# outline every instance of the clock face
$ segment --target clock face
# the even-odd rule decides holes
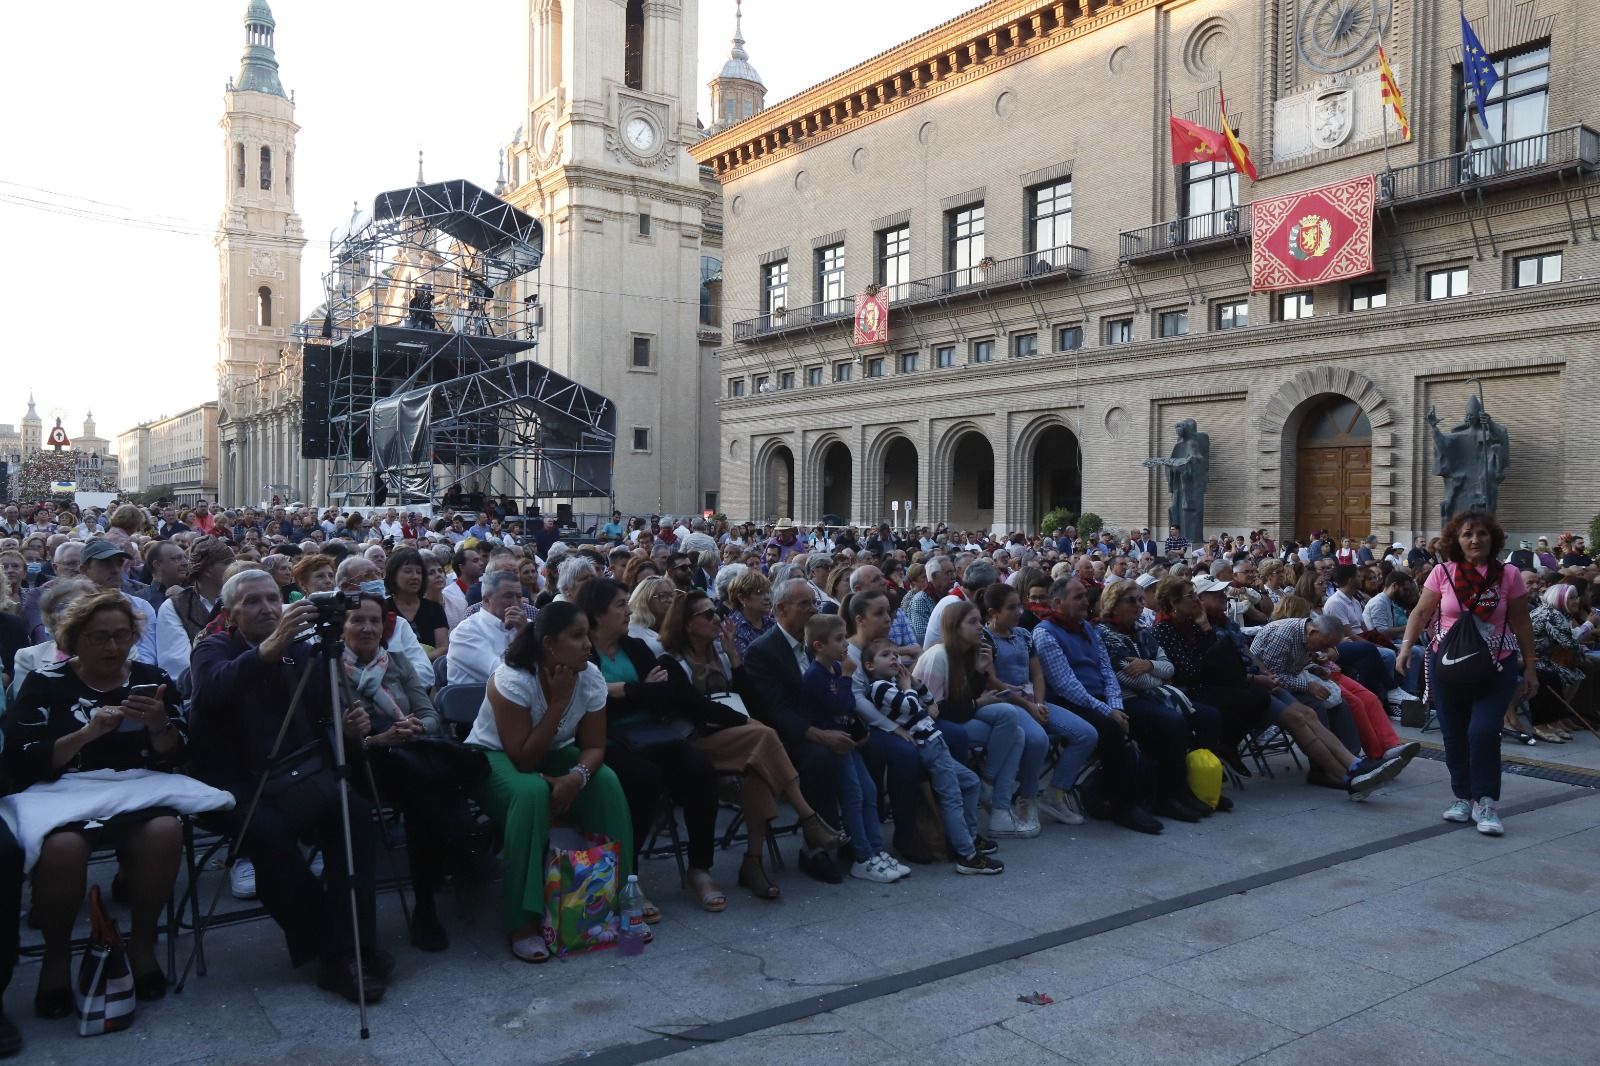
[[[1321,73],[1335,73],[1348,70],[1370,58],[1375,51],[1388,22],[1389,6],[1384,0],[1308,0],[1303,9],[1298,32],[1298,45],[1301,58],[1311,70]]]
[[[624,132],[628,143],[636,152],[646,153],[651,151],[655,148],[657,140],[657,133],[653,124],[647,119],[641,116],[635,116],[627,121]]]

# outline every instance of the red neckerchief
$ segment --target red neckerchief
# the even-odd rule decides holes
[[[1069,633],[1077,633],[1081,635],[1087,635],[1089,631],[1087,619],[1075,623],[1068,620],[1056,610],[1049,610],[1041,616],[1043,620],[1053,622]]]
[[[1490,620],[1499,604],[1498,596],[1490,598],[1487,603],[1481,602],[1491,587],[1497,590],[1500,582],[1502,567],[1498,562],[1491,562],[1484,573],[1479,573],[1476,567],[1465,564],[1456,564],[1451,567],[1451,575],[1454,591],[1461,605],[1486,621]]]
[[[958,584],[954,584],[948,594],[953,595],[957,598],[963,600],[967,598],[964,593],[962,586]]]

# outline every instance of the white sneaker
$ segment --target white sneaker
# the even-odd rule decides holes
[[[855,862],[850,869],[850,875],[855,878],[877,883],[888,884],[899,879],[894,871],[885,867],[878,856],[874,856],[864,861]]]
[[[1473,804],[1468,800],[1457,799],[1447,808],[1443,815],[1445,821],[1455,823],[1466,823],[1472,820]]]
[[[1012,809],[1013,818],[1016,824],[1018,836],[1030,838],[1038,836],[1041,831],[1041,823],[1031,800],[1018,798],[1013,804]]]
[[[1503,836],[1504,828],[1498,813],[1496,801],[1484,796],[1480,801],[1473,803],[1471,816],[1481,834],[1492,836]]]
[[[991,809],[988,821],[988,830],[987,835],[991,837],[1018,837],[1024,835],[1009,807]]]
[[[1385,696],[1385,703],[1393,707],[1398,707],[1403,706],[1406,701],[1418,698],[1403,688],[1395,688],[1388,691]]]
[[[993,791],[994,787],[992,783],[987,781],[980,781],[980,792],[978,802],[979,807],[985,809],[991,809],[993,804]]]
[[[877,858],[881,865],[895,874],[898,879],[909,877],[913,872],[911,868],[900,862],[887,852],[883,851],[878,854]]]
[[[1052,787],[1044,790],[1035,802],[1040,813],[1066,825],[1081,825],[1084,821],[1084,816],[1078,809],[1075,799],[1059,788]]]
[[[229,871],[230,883],[230,891],[233,897],[239,900],[253,900],[257,897],[256,875],[253,863],[250,859],[241,858],[236,861]]]

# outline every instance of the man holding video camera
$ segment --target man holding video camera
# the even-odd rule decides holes
[[[230,622],[227,631],[204,638],[193,650],[190,672],[193,688],[191,748],[198,778],[235,794],[233,832],[238,833],[259,781],[266,775],[260,800],[237,851],[254,862],[259,899],[284,932],[294,967],[319,959],[319,986],[355,1001],[358,995],[345,860],[345,831],[334,768],[330,715],[333,706],[325,663],[307,632],[319,623],[342,622],[343,593],[322,593],[285,607],[277,584],[266,571],[250,570],[233,575],[220,594]],[[394,959],[375,947],[374,831],[370,800],[351,788],[349,825],[367,1002],[381,999]],[[351,761],[358,760],[370,723],[365,711],[355,707],[344,714],[343,729]],[[269,756],[306,670],[312,671],[274,760]],[[300,845],[313,844],[326,856],[324,882],[313,876]]]

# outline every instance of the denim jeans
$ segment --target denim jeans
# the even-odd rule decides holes
[[[1033,719],[1022,707],[1000,703],[992,703],[977,709],[975,716],[964,724],[970,743],[987,745],[983,776],[994,786],[993,803],[995,809],[1009,808],[1018,785],[1018,769],[1024,753],[1026,722]]]
[[[1091,724],[1078,715],[1060,706],[1046,702],[1049,724],[1041,724],[1029,714],[1024,724],[1025,734],[1024,754],[1017,775],[1017,795],[1029,800],[1040,792],[1040,777],[1049,746],[1050,737],[1064,737],[1066,744],[1051,774],[1050,784],[1065,791],[1074,788],[1078,778],[1094,753],[1098,742],[1098,733]]]
[[[1453,797],[1474,802],[1486,796],[1497,801],[1500,797],[1501,771],[1500,730],[1513,693],[1521,681],[1523,666],[1515,654],[1501,661],[1501,670],[1496,679],[1483,685],[1468,687],[1449,686],[1440,681],[1437,669],[1438,652],[1432,651],[1427,655],[1429,686],[1443,741]]]
[[[840,763],[839,797],[844,830],[849,834],[851,851],[857,862],[864,861],[884,851],[877,808],[877,789],[858,748],[850,752]],[[915,808],[909,814],[914,820]]]
[[[936,733],[918,748],[922,764],[929,774],[933,792],[938,801],[947,839],[959,858],[969,857],[975,853],[974,839],[978,833],[977,806],[980,784],[977,774],[955,760],[941,734]]]

